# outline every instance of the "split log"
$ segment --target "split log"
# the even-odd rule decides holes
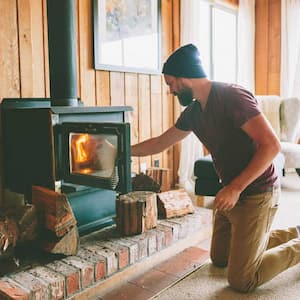
[[[38,186],[32,186],[32,202],[36,207],[38,212],[40,223],[44,225],[47,229],[55,233],[56,237],[62,237],[74,227],[77,223],[75,218],[71,207],[65,194],[62,194],[46,188]]]
[[[2,207],[0,210],[0,252],[5,252],[9,246],[14,247],[18,244],[23,242],[30,241],[34,240],[38,235],[38,225],[36,211],[33,205],[29,204],[15,207]]]
[[[187,192],[183,189],[180,189],[176,190],[172,190],[165,192],[159,193],[158,196],[158,214],[160,218],[169,218],[181,216],[185,215],[189,213],[194,213],[195,209],[192,202],[191,198],[188,196]]]
[[[32,186],[32,202],[36,207],[42,229],[42,233],[40,236],[40,244],[42,249],[48,252],[57,254],[58,253],[68,255],[73,255],[77,253],[79,242],[78,230],[76,225],[77,223],[71,207],[65,194],[62,194],[46,188],[38,186]]]
[[[46,239],[41,240],[41,248],[46,251],[53,254],[76,255],[79,247],[79,237],[77,227],[73,227],[73,228],[61,238],[51,238],[49,234]]]
[[[132,190],[135,191],[143,191],[160,192],[161,187],[159,183],[157,183],[154,179],[149,176],[145,174],[141,173],[142,174],[137,174],[136,176],[132,178]]]
[[[145,191],[136,191],[120,196],[116,201],[116,218],[117,230],[122,234],[128,236],[142,233],[146,230],[156,227],[157,223],[157,204],[156,193]]]
[[[153,167],[146,169],[146,175],[152,178],[160,187],[160,192],[164,192],[170,190],[169,175],[169,169],[165,168]]]

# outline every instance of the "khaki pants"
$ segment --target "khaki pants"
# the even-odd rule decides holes
[[[300,262],[300,240],[296,228],[290,228],[286,230],[275,230],[270,232],[270,228],[278,206],[278,190],[245,197],[243,201],[239,201],[233,209],[227,212],[214,211],[214,225],[211,248],[211,257],[213,264],[219,267],[224,267],[228,266],[228,280],[231,287],[242,292],[248,292],[253,290],[258,286],[269,280],[281,272],[294,265]]]

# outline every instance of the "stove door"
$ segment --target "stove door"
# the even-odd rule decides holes
[[[130,147],[130,123],[62,123],[62,149],[63,179],[65,182],[104,189],[114,190],[123,193],[131,192]]]

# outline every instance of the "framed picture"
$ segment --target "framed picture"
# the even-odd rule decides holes
[[[161,64],[161,0],[94,0],[93,5],[94,47],[94,69],[130,72],[145,73],[156,73],[160,72]]]

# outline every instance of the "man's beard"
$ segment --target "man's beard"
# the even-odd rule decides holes
[[[193,100],[192,90],[190,89],[185,89],[183,90],[179,93],[177,95],[179,102],[183,107],[184,105],[184,107],[189,105]]]

